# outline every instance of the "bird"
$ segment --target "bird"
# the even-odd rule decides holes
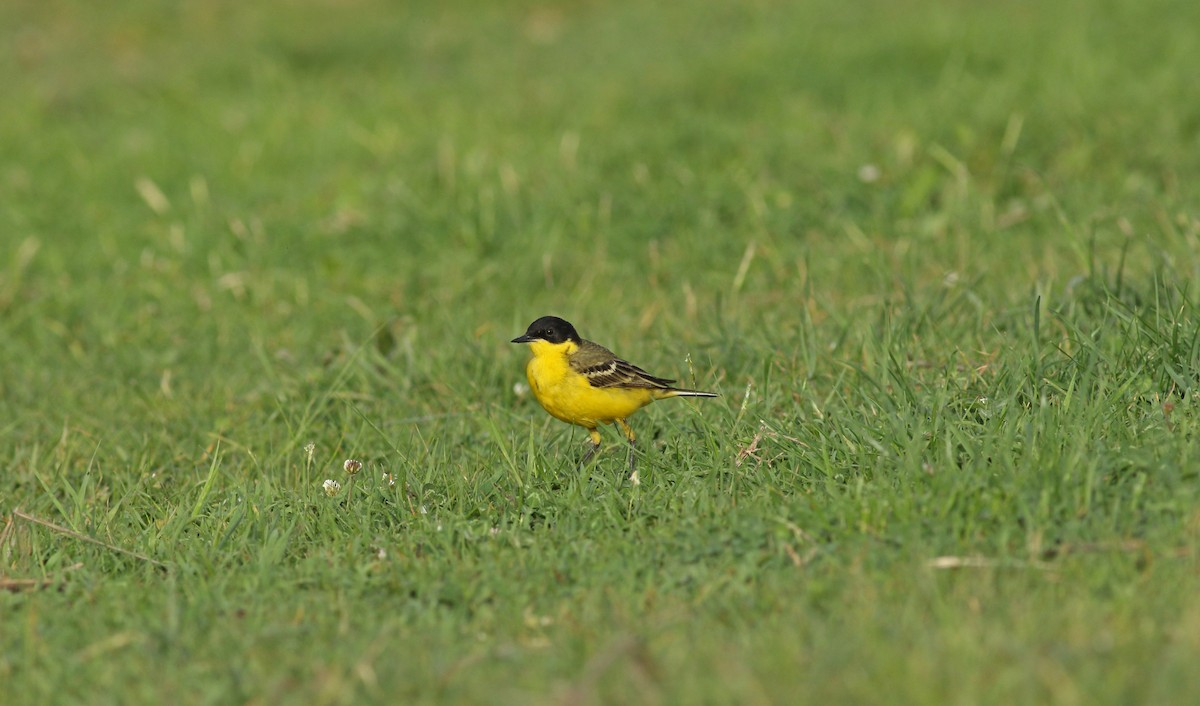
[[[618,357],[607,348],[581,337],[572,324],[556,316],[543,316],[530,324],[524,334],[512,339],[512,343],[529,344],[532,356],[527,365],[526,372],[530,387],[542,407],[554,418],[586,428],[591,444],[579,467],[585,466],[601,448],[601,436],[597,428],[602,424],[618,424],[628,441],[631,478],[636,480],[636,437],[627,420],[629,416],[653,401],[673,397],[719,397],[716,393],[673,387],[676,381],[651,375],[641,368]]]

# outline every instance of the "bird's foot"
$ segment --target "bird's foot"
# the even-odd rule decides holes
[[[592,443],[579,463],[579,470],[584,470],[592,459],[596,456],[600,448],[600,444],[596,443]]]

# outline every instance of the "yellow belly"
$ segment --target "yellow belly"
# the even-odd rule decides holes
[[[572,372],[564,357],[535,357],[530,360],[526,371],[530,386],[541,405],[551,415],[563,421],[591,429],[602,423],[611,423],[618,419],[624,419],[656,399],[655,391],[647,389],[609,388],[593,388],[584,376]]]

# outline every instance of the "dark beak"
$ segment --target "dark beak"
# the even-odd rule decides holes
[[[538,339],[528,334],[523,334],[513,339],[512,339],[511,343],[529,343]]]

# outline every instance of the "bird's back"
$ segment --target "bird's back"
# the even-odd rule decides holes
[[[586,376],[591,386],[598,388],[613,388],[670,390],[674,380],[654,376],[639,367],[619,358],[608,349],[591,341],[585,340],[577,351],[569,358],[571,367],[576,371]]]

